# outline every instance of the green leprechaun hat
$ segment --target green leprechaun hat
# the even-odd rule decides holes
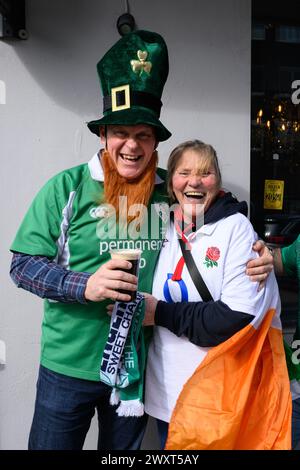
[[[103,117],[98,120],[87,122],[88,128],[94,133],[99,135],[99,127],[103,125],[128,125],[147,124],[155,127],[158,141],[165,141],[172,135],[159,120],[162,103],[161,97],[168,74],[168,51],[164,39],[157,33],[142,30],[130,33],[121,38],[103,57],[97,65],[98,74],[100,79],[103,96]]]

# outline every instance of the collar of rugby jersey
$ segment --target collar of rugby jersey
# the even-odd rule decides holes
[[[214,231],[217,225],[218,221],[209,223],[201,226],[198,230],[193,230],[193,225],[195,224],[189,223],[190,224],[185,223],[185,227],[182,232],[180,225],[182,222],[182,213],[180,208],[174,211],[174,214],[170,214],[172,219],[176,230],[179,235],[183,240],[183,241],[187,240],[189,242],[193,241],[199,233],[200,234],[211,235]]]
[[[238,213],[238,212],[246,216],[248,211],[247,204],[245,201],[238,202],[235,196],[228,192],[221,190],[217,198],[214,202],[208,209],[204,218],[205,224],[196,231],[191,233],[187,238],[190,242],[196,234],[212,235],[218,224],[218,221],[231,215]]]
[[[186,236],[187,239],[190,243],[198,234],[202,234],[210,236],[215,230],[218,224],[218,220],[217,222],[204,225],[197,230],[198,231],[192,232]]]
[[[101,162],[98,156],[97,152],[88,163],[88,165],[92,179],[93,179],[100,182],[104,182],[104,176],[102,167]],[[164,182],[157,173],[156,175],[155,181],[155,185],[158,184],[164,183]]]

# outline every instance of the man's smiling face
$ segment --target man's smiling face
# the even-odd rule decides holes
[[[105,145],[115,165],[119,175],[129,180],[133,180],[137,178],[143,173],[151,159],[153,152],[156,147],[156,139],[154,131],[151,126],[143,124],[133,126],[113,125],[107,126],[107,135],[105,136],[104,128],[100,129],[101,142]]]

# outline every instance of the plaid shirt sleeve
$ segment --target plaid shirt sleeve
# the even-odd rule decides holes
[[[35,256],[18,253],[14,253],[11,265],[10,276],[16,285],[37,295],[42,298],[45,298],[65,303],[80,303],[84,304],[88,303],[84,296],[86,285],[91,274],[83,272],[76,272],[65,269],[54,262],[43,256]]]

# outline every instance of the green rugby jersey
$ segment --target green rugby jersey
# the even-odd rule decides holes
[[[299,291],[298,300],[298,318],[297,327],[294,339],[300,339],[300,234],[297,239],[290,245],[286,247],[281,248],[282,260],[283,266],[285,272],[288,276],[298,278],[298,293]]]
[[[281,248],[282,260],[283,265],[285,273],[289,276],[298,278],[298,318],[296,331],[294,335],[293,340],[300,340],[300,234],[297,239],[290,245],[286,247]],[[297,354],[295,359],[299,360],[299,354],[297,350],[291,349],[285,342],[285,348],[287,363],[289,374],[291,381],[296,380],[300,381],[300,364],[295,362],[293,359],[293,355]],[[293,383],[292,389],[293,395],[295,392],[293,389],[296,386]],[[296,397],[299,397],[300,389],[299,387]]]
[[[141,231],[137,232],[134,222],[130,223],[127,231],[120,230],[113,217],[104,217],[107,207],[99,202],[103,197],[103,174],[97,153],[89,162],[62,172],[48,181],[35,198],[24,219],[10,250],[33,255],[42,255],[52,259],[64,267],[73,271],[93,273],[104,263],[110,259],[109,250],[115,248],[139,248],[143,250],[140,268],[138,291],[151,292],[154,269],[161,245],[164,238],[166,223],[161,216],[161,207],[168,203],[165,181],[165,170],[157,169],[155,187]],[[41,364],[54,371],[71,376],[91,380],[99,380],[99,369],[102,355],[109,331],[110,318],[106,312],[106,306],[111,300],[96,303],[90,302],[86,304],[75,303],[69,304],[45,300],[42,328],[41,353]]]

